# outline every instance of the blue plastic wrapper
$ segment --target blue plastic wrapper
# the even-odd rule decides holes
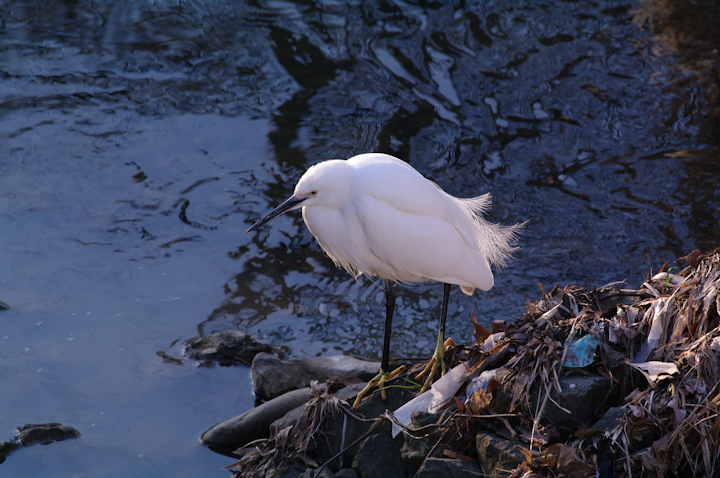
[[[592,364],[594,359],[595,351],[600,342],[598,340],[594,335],[588,334],[574,342],[570,345],[566,359],[562,367],[571,368],[583,368]]]

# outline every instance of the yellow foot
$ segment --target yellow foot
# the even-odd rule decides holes
[[[446,366],[444,359],[445,350],[454,346],[453,339],[449,337],[441,347],[440,343],[440,339],[434,353],[427,365],[420,373],[416,375],[416,380],[419,380],[426,375],[428,375],[419,393],[420,394],[424,393],[428,389],[429,389],[439,367],[442,371],[441,374],[445,376],[446,370]]]
[[[368,383],[358,394],[354,403],[353,404],[353,408],[357,409],[359,407],[361,399],[365,397],[373,387],[377,385],[380,390],[383,400],[387,400],[387,396],[385,388],[385,382],[395,377],[401,373],[407,368],[403,365],[389,373],[385,372],[381,369],[379,373],[371,380]]]

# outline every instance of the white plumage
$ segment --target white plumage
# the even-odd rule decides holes
[[[328,160],[310,167],[299,180],[291,197],[248,229],[248,233],[278,215],[302,207],[302,215],[308,228],[331,259],[355,277],[362,274],[386,280],[386,327],[382,369],[387,370],[394,295],[390,285],[391,281],[412,283],[427,281],[445,282],[437,356],[441,358],[449,284],[459,285],[464,293],[472,295],[475,288],[488,291],[495,284],[490,265],[505,265],[514,247],[521,224],[505,226],[487,222],[482,216],[490,208],[491,198],[489,193],[474,198],[460,199],[449,195],[406,163],[387,154],[367,153],[344,160]]]
[[[306,225],[330,258],[355,276],[362,274],[400,282],[438,281],[458,285],[470,296],[474,289],[488,290],[494,285],[490,264],[504,265],[512,250],[518,226],[507,227],[489,223],[481,217],[492,201],[489,194],[470,199],[458,199],[446,193],[406,163],[387,154],[369,153],[356,156],[348,160],[332,160],[319,163],[308,169],[298,182],[293,197],[301,201],[293,208],[301,206]]]

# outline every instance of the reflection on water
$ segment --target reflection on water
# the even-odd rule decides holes
[[[595,11],[584,4],[563,4],[564,16],[547,7],[490,2],[462,8],[454,5],[431,8],[381,4],[384,8],[321,6],[294,10],[295,20],[270,27],[276,56],[287,73],[302,87],[279,111],[270,140],[281,164],[294,168],[289,181],[270,184],[268,208],[282,201],[306,166],[320,159],[349,156],[365,150],[386,151],[404,158],[454,195],[469,196],[490,190],[497,198],[492,219],[507,222],[531,220],[515,265],[500,275],[497,288],[457,307],[450,315],[464,321],[471,307],[487,318],[511,319],[521,306],[523,296],[532,296],[538,281],[580,281],[594,284],[639,277],[647,269],[685,253],[694,234],[683,219],[691,213],[686,204],[671,195],[684,182],[672,153],[680,148],[681,137],[665,134],[668,119],[664,112],[676,99],[658,94],[666,87],[658,71],[670,59],[655,56],[651,39],[638,31],[626,5],[612,4]],[[244,255],[243,273],[237,276],[229,299],[208,318],[212,322],[239,319],[261,336],[273,336],[278,344],[297,339],[295,333],[312,334],[302,353],[325,352],[328,343],[339,342],[344,352],[364,356],[377,353],[380,307],[377,301],[377,286],[361,283],[334,272],[296,216],[290,231],[265,230],[252,240],[265,252],[256,256]],[[437,284],[403,288],[407,324],[395,333],[396,348],[412,356],[424,353],[440,296]],[[326,14],[345,19],[321,32],[312,27]],[[295,327],[279,328],[267,315],[292,319]],[[468,340],[470,331],[461,326],[460,334]],[[251,214],[256,219],[267,208]]]
[[[353,280],[326,258],[296,213],[287,215],[247,236],[243,230],[290,194],[295,182],[311,163],[372,150],[398,155],[455,196],[473,196],[490,191],[496,200],[489,219],[509,224],[529,220],[513,265],[498,273],[494,290],[468,298],[453,290],[447,331],[460,341],[473,340],[467,318],[473,309],[480,320],[510,319],[520,313],[526,297],[536,298],[539,283],[576,282],[593,285],[624,279],[636,284],[645,272],[694,249],[714,248],[720,233],[718,178],[717,7],[705,1],[677,8],[671,3],[486,1],[430,4],[386,1],[340,2],[10,1],[0,1],[0,298],[12,308],[0,312],[0,364],[15,371],[2,377],[14,393],[1,395],[0,409],[12,411],[1,421],[7,429],[26,421],[66,421],[80,430],[87,442],[62,444],[95,464],[112,454],[114,467],[138,474],[161,476],[208,464],[200,451],[189,462],[176,459],[184,444],[128,439],[126,429],[146,430],[151,408],[136,405],[149,395],[177,416],[196,416],[183,433],[192,444],[204,426],[239,411],[236,397],[249,397],[247,382],[238,392],[231,371],[211,372],[161,363],[156,351],[178,357],[182,340],[198,333],[239,327],[298,356],[337,353],[377,358],[382,338],[382,289],[366,279]],[[438,283],[399,287],[392,356],[419,359],[432,344],[442,290]],[[2,465],[28,468],[31,454],[23,452]],[[118,410],[100,427],[93,427],[101,410]],[[152,422],[161,435],[172,426],[157,417]],[[134,446],[157,447],[155,461]],[[57,469],[79,474],[79,464],[63,463]],[[46,389],[54,393],[52,405],[38,399]],[[79,394],[83,396],[83,412],[71,412]],[[119,443],[120,454],[103,447],[102,442]],[[94,452],[85,443],[101,443]]]
[[[720,76],[720,57],[717,46],[717,30],[720,19],[720,10],[714,2],[706,0],[678,5],[668,1],[653,2],[642,2],[643,7],[636,12],[635,22],[654,33],[652,48],[657,56],[672,56],[678,63],[669,63],[664,73],[667,77],[667,85],[663,91],[673,98],[666,114],[665,127],[686,140],[694,148],[689,151],[684,150],[672,155],[682,161],[688,178],[681,182],[674,194],[678,202],[689,205],[687,225],[692,237],[703,250],[708,250],[717,246],[720,235],[720,191],[717,187],[720,168],[717,149],[720,142],[720,92],[717,81]],[[684,244],[685,238],[681,236],[674,238],[673,243]]]

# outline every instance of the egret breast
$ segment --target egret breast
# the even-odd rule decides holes
[[[353,221],[348,221],[340,211],[331,208],[321,207],[303,207],[302,213],[305,224],[316,239],[322,248],[335,264],[343,268],[356,278],[361,273],[369,273],[369,268],[366,259],[367,254],[361,253],[360,241],[361,237],[357,234],[357,227]]]

